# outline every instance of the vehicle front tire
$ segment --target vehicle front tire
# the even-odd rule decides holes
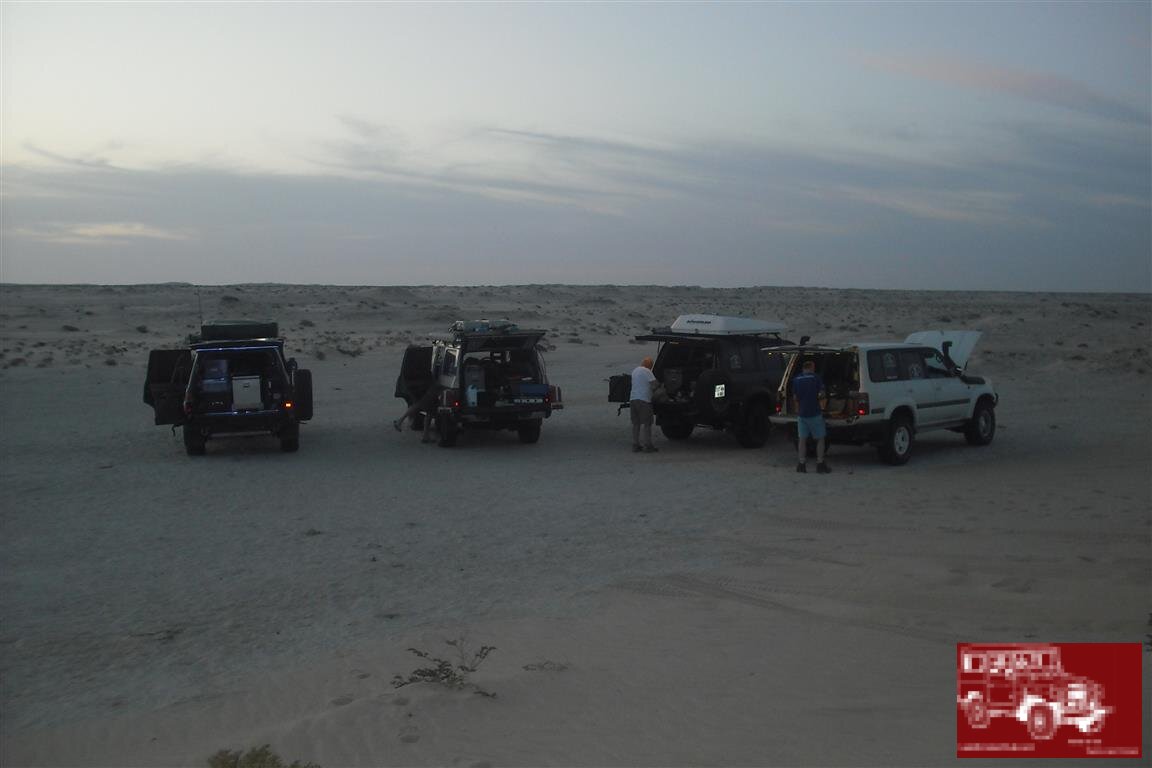
[[[1050,705],[1043,703],[1037,703],[1029,710],[1027,718],[1027,729],[1034,740],[1047,740],[1052,738],[1058,726],[1055,710]]]
[[[182,428],[183,432],[183,441],[186,451],[189,456],[197,456],[206,454],[206,439],[199,429],[186,423]]]
[[[974,410],[973,416],[966,425],[964,429],[965,438],[970,445],[981,446],[990,444],[994,438],[996,426],[995,408],[986,400],[980,400]]]
[[[660,425],[660,429],[665,437],[670,440],[685,440],[689,438],[694,430],[695,425],[691,423],[675,422]]]
[[[911,457],[914,438],[914,430],[911,419],[905,415],[898,415],[891,420],[885,442],[880,446],[878,451],[881,459],[888,464],[897,466],[906,464]]]
[[[542,422],[538,419],[534,419],[517,425],[517,431],[520,442],[527,444],[535,444],[540,438]]]
[[[737,440],[742,447],[750,449],[762,448],[767,441],[771,426],[769,420],[768,409],[762,401],[753,403],[742,424],[736,432]]]
[[[437,416],[437,424],[439,435],[438,445],[441,447],[454,447],[457,443],[459,427],[451,417],[443,416]]]

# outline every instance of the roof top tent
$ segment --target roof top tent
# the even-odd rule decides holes
[[[201,326],[201,331],[198,337],[189,340],[194,343],[213,341],[250,340],[259,339],[275,339],[279,337],[278,323],[274,322],[243,320],[224,320],[205,323]]]
[[[780,340],[780,334],[788,330],[788,326],[777,322],[758,319],[704,314],[688,314],[679,316],[671,326],[666,328],[653,328],[650,333],[636,336],[637,341],[691,341],[693,337],[697,337],[702,341],[719,337],[749,336]]]
[[[669,330],[679,333],[709,335],[777,335],[787,330],[787,326],[781,323],[757,319],[706,314],[686,314],[680,316],[674,321]]]

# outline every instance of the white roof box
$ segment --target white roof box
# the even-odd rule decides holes
[[[786,325],[780,323],[751,318],[746,318],[705,314],[686,314],[678,317],[670,328],[673,332],[695,334],[720,335],[728,334],[739,335],[781,333],[788,329]]]

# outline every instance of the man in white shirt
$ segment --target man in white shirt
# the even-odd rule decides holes
[[[652,392],[658,382],[652,372],[653,362],[652,357],[645,357],[639,366],[634,369],[631,374],[632,382],[629,405],[632,425],[632,451],[653,453],[658,451],[652,441],[652,426],[654,420],[652,402]],[[642,429],[644,434],[643,445],[640,438]]]

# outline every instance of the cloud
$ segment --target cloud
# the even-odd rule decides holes
[[[33,154],[60,164],[84,168],[92,168],[112,170],[122,170],[113,165],[109,158],[102,156],[67,156],[49,151],[31,143],[25,143],[22,148]],[[118,143],[110,143],[109,148],[120,148]]]
[[[842,196],[846,199],[880,207],[921,218],[954,222],[1017,224],[1026,223],[1023,218],[1011,214],[1013,205],[1020,200],[1021,194],[976,189],[964,190],[947,190],[916,188],[894,189],[839,186],[828,189],[829,194]]]
[[[33,168],[4,167],[4,280],[260,282],[272,274],[286,281],[360,284],[545,282],[834,285],[867,287],[1131,290],[1149,284],[1150,149],[1140,132],[1124,127],[1002,123],[982,126],[988,142],[952,146],[948,161],[825,147],[799,148],[717,141],[667,144],[489,126],[462,133],[442,155],[428,149],[376,154],[377,142],[348,137],[316,146],[312,174],[278,174],[208,167],[121,171],[73,165]],[[84,248],[98,243],[117,243],[117,248]]]
[[[1152,118],[1148,111],[1110,96],[1081,82],[1053,75],[1000,67],[957,58],[883,55],[873,54],[864,57],[865,63],[874,69],[898,75],[990,92],[1005,94],[1036,103],[1058,107],[1103,119],[1146,126]]]
[[[61,245],[111,245],[124,244],[132,240],[177,241],[191,239],[188,233],[164,229],[139,222],[63,223],[54,223],[46,222],[30,227],[19,227],[11,231],[15,236],[32,240]]]

